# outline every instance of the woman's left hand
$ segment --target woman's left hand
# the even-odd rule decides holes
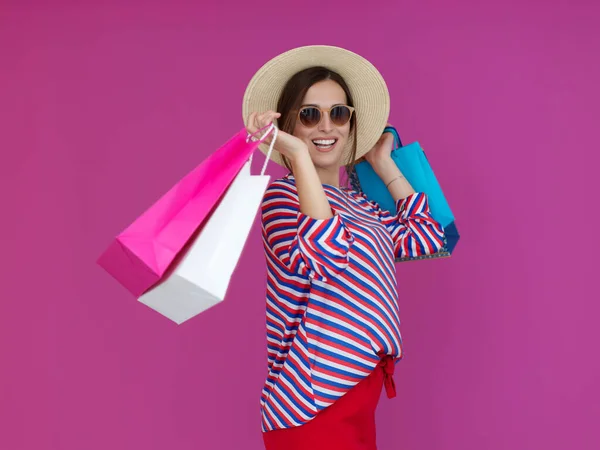
[[[391,160],[391,153],[394,147],[394,135],[390,132],[384,132],[373,148],[366,153],[364,157],[377,173],[380,167],[388,165]],[[386,126],[393,126],[389,122]]]

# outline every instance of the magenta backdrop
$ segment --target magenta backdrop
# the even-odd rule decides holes
[[[406,357],[397,370],[398,399],[382,399],[378,414],[380,450],[531,449],[599,449],[600,406],[598,332],[598,291],[591,277],[597,249],[597,145],[600,66],[599,4],[591,0],[498,2],[429,0],[361,3],[303,1],[293,8],[280,2],[179,2],[109,2],[101,6],[6,0],[0,6],[0,136],[1,159],[0,448],[5,450],[186,449],[260,449],[259,394],[266,372],[264,325],[264,262],[257,221],[224,303],[178,327],[138,302],[96,265],[94,260],[117,233],[196,164],[242,127],[241,100],[247,82],[261,65],[276,54],[296,46],[321,43],[346,47],[370,59],[388,80],[392,99],[391,119],[407,143],[418,139],[427,151],[455,211],[463,237],[452,259],[398,265]],[[284,171],[271,166],[270,173],[278,177]]]

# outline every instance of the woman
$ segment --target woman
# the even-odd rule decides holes
[[[261,397],[263,439],[267,450],[321,449],[376,450],[375,409],[384,384],[389,398],[396,394],[392,376],[395,363],[403,357],[394,262],[396,257],[434,253],[443,246],[443,230],[430,214],[425,194],[415,192],[391,159],[393,135],[383,132],[389,115],[389,97],[386,85],[378,71],[362,57],[341,48],[322,46],[310,46],[289,51],[271,60],[252,79],[244,97],[244,114],[247,131],[252,133],[276,120],[279,130],[272,159],[290,169],[290,174],[271,183],[265,194],[261,210],[267,270],[267,309],[268,375]],[[351,173],[356,160],[363,157],[370,163],[396,201],[397,213],[389,213],[360,193],[340,184],[340,167]]]

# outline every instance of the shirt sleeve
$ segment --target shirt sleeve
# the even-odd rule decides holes
[[[300,211],[298,197],[295,185],[287,180],[277,180],[270,185],[265,193],[261,207],[262,228],[264,241],[267,248],[290,272],[321,281],[325,281],[329,278],[337,275],[347,268],[349,260],[348,255],[349,249],[355,238],[346,226],[342,217],[333,211],[333,217],[328,219],[315,219],[304,214]]]
[[[432,216],[429,208],[427,195],[423,193],[414,193],[403,199],[399,199],[396,203],[396,211],[395,215],[381,208],[376,202],[370,201],[379,219],[386,227],[393,238],[395,258],[401,258],[412,257],[435,254],[444,247],[444,229]]]

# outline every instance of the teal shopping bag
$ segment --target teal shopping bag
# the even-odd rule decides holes
[[[434,255],[398,259],[397,261],[404,261],[427,258],[446,257],[451,255],[460,237],[455,223],[455,219],[437,179],[424,152],[417,141],[403,147],[396,129],[392,127],[386,127],[384,132],[390,132],[394,135],[395,143],[395,148],[392,152],[392,158],[400,170],[416,192],[424,192],[428,197],[431,214],[444,228],[446,242],[444,248]],[[396,208],[394,200],[386,186],[366,160],[355,165],[355,172],[349,176],[354,189],[365,194],[367,198],[378,203],[381,208],[396,214]]]

